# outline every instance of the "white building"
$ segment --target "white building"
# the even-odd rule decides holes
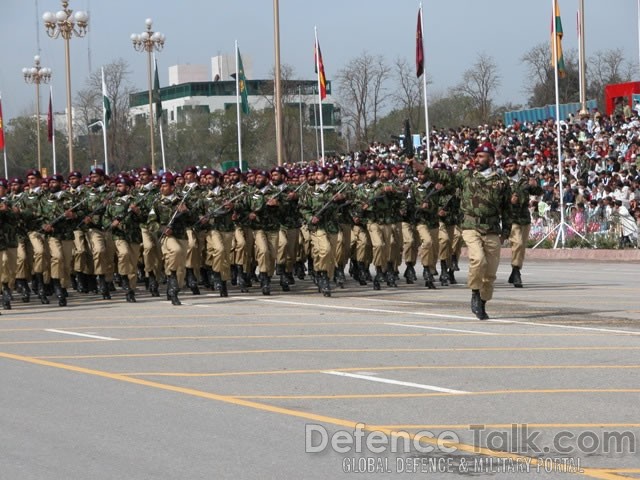
[[[235,71],[235,56],[219,56],[211,58],[211,80],[206,80],[208,73],[204,65],[178,65],[169,67],[169,86],[160,88],[164,124],[170,124],[187,122],[191,113],[208,113],[236,108],[236,84],[233,78]],[[303,114],[310,126],[319,126],[319,115],[317,81],[313,80],[282,81],[282,91],[289,104],[298,108],[302,102]],[[260,110],[271,107],[274,89],[272,80],[246,80],[250,110]],[[147,122],[149,114],[149,102],[148,91],[130,94],[130,104],[129,115],[134,123]],[[340,113],[333,103],[331,97],[331,83],[327,81],[327,96],[322,103],[323,124],[326,130],[336,130],[340,124]],[[246,78],[250,78],[251,58],[242,58]]]

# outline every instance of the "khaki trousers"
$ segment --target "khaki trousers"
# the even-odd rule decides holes
[[[402,254],[405,262],[415,264],[417,257],[418,246],[416,226],[407,222],[401,222],[402,234]]]
[[[74,230],[74,246],[72,255],[73,257],[73,271],[88,274],[89,270],[87,267],[87,256],[86,258],[87,249],[85,239],[85,232],[82,230]]]
[[[32,268],[34,273],[43,273],[48,270],[48,256],[47,245],[44,237],[41,233],[34,231],[28,232],[28,237],[31,244],[33,257]]]
[[[27,239],[23,239],[18,242],[17,254],[16,277],[17,279],[31,280],[32,262],[33,256],[31,242]]]
[[[428,268],[430,273],[434,273],[436,270],[436,266],[438,257],[439,237],[439,227],[431,228],[431,229],[425,224],[418,224],[417,229],[421,245],[421,262],[423,266]]]
[[[367,227],[360,225],[354,225],[352,228],[352,235],[351,235],[354,254],[357,261],[367,264],[371,263],[371,242]]]
[[[446,261],[450,268],[451,263],[452,247],[454,237],[455,229],[455,225],[447,225],[441,222],[439,228],[439,259]]]
[[[300,229],[300,243],[297,256],[298,260],[302,262],[306,262],[308,258],[311,254],[311,235],[307,225],[303,225]]]
[[[312,256],[314,264],[314,268],[316,272],[326,271],[329,279],[332,279],[335,271],[338,234],[332,234],[328,233],[323,228],[310,232],[311,236],[312,252]]]
[[[184,284],[184,282],[186,267],[187,243],[187,239],[178,239],[173,236],[163,236],[160,242],[160,247],[164,263],[165,275],[170,276],[172,271],[177,272],[178,283],[181,288]]]
[[[216,230],[212,230],[207,233],[206,241],[207,257],[214,272],[219,272],[221,276],[222,281],[226,281],[230,280],[231,276],[232,245],[235,233],[234,231],[226,232]]]
[[[396,271],[402,262],[403,249],[402,251],[403,242],[402,231],[402,227],[400,222],[389,225],[391,226],[391,231],[392,243],[390,251],[390,260],[393,264]]]
[[[463,237],[468,249],[469,264],[468,285],[472,290],[480,290],[480,295],[482,300],[488,301],[492,299],[497,270],[499,265],[501,244],[498,234],[489,234],[483,235],[475,230],[463,230]]]
[[[259,273],[268,273],[268,276],[273,276],[275,269],[275,263],[277,256],[279,237],[279,231],[274,231],[254,230],[256,260],[258,265]]]
[[[511,230],[509,240],[511,244],[512,256],[511,265],[514,267],[522,268],[523,264],[528,240],[531,227],[531,225],[520,225],[513,223]]]
[[[253,230],[246,227],[236,227],[234,234],[233,259],[233,263],[236,265],[242,265],[244,272],[251,272],[252,267],[254,243],[255,243]]]
[[[114,245],[110,235],[102,231],[92,228],[87,231],[87,237],[93,261],[95,275],[105,275],[108,281],[110,281],[109,276],[113,277],[113,259],[115,252],[115,245]]]
[[[18,247],[11,247],[0,252],[1,261],[0,268],[1,275],[0,276],[0,281],[9,285],[12,290],[15,284],[17,265]]]
[[[73,263],[73,240],[62,240],[52,237],[47,238],[49,250],[51,255],[51,279],[60,279],[60,283],[63,288],[70,288],[70,279]]]
[[[276,263],[285,265],[285,272],[292,272],[296,257],[296,251],[298,239],[298,231],[297,227],[292,229],[281,229],[279,232],[279,239]]]
[[[391,261],[392,235],[392,225],[387,224],[369,223],[367,227],[371,241],[373,257],[373,265],[376,267],[381,267],[386,270],[387,263]]]
[[[351,237],[352,226],[347,224],[339,224],[340,231],[337,235],[336,254],[336,264],[338,265],[345,266],[348,262],[350,257],[350,253]]]
[[[460,257],[462,246],[463,245],[462,230],[458,224],[455,227],[452,245],[452,255],[455,255],[459,259]]]
[[[128,277],[131,289],[135,289],[137,285],[137,262],[140,252],[140,243],[130,243],[123,239],[115,237],[114,239],[117,261],[117,270],[120,275]]]
[[[161,255],[157,239],[149,231],[146,227],[141,227],[142,238],[143,264],[144,262],[145,273],[154,273],[156,277],[159,275],[160,269],[160,261]]]
[[[192,268],[196,274],[199,278],[199,270],[202,264],[202,253],[204,249],[204,246],[201,242],[201,235],[192,229],[187,229],[186,233],[187,235],[187,249],[186,268]]]

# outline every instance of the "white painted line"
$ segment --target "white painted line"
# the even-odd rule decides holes
[[[477,331],[457,329],[446,328],[415,325],[408,324],[390,323],[385,323],[385,325],[405,327],[414,328],[435,330],[439,330],[455,332],[469,333],[485,335],[497,335],[494,333]]]
[[[311,303],[255,298],[246,298],[246,300],[252,300],[284,304],[325,308],[341,309],[346,310],[396,314],[432,317],[448,319],[453,319],[472,320],[477,321],[477,317],[451,315],[421,312],[402,311],[357,307],[342,306],[327,304],[315,304]],[[640,331],[620,330],[591,327],[549,324],[514,320],[500,319],[489,319],[488,322],[509,323],[544,327],[569,329],[610,333],[634,335],[640,335]]]
[[[367,297],[367,301],[380,302],[388,303],[409,304],[425,306],[432,306],[436,304],[435,302],[426,302],[404,301],[398,300],[380,299]]]
[[[475,317],[440,314],[421,312],[402,311],[370,308],[341,306],[328,304],[318,304],[299,302],[295,302],[280,300],[262,299],[256,298],[254,300],[272,303],[288,304],[293,305],[338,309],[358,311],[362,311],[380,313],[385,313],[405,315],[409,315],[433,317],[449,319],[477,320]]]
[[[501,319],[489,319],[488,322],[509,323],[527,325],[540,326],[565,329],[570,329],[592,331],[602,332],[609,333],[626,334],[633,335],[640,335],[640,332],[636,331],[624,330],[610,329],[591,327],[564,325],[551,324],[521,321]]]
[[[333,375],[359,379],[382,383],[404,386],[446,393],[457,394],[466,394],[471,392],[450,389],[434,386],[394,380],[377,377],[349,373],[336,371],[325,371],[322,373]]]
[[[117,338],[107,337],[95,335],[81,333],[62,330],[52,329],[47,329],[44,331],[55,333],[65,334],[68,335],[84,337],[96,339],[101,340],[106,340],[111,341],[118,340]]]

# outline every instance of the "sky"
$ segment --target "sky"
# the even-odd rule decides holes
[[[120,57],[130,63],[132,84],[140,90],[147,90],[147,56],[133,49],[129,35],[145,31],[145,18],[153,19],[153,29],[166,34],[165,48],[157,55],[161,85],[168,85],[168,66],[179,64],[210,64],[210,56],[233,53],[234,41],[238,40],[242,55],[252,57],[254,79],[269,78],[274,64],[273,31],[273,0],[183,0],[176,2],[161,0],[70,0],[70,9],[90,11],[90,32],[87,37],[71,39],[71,80],[73,92],[85,87],[90,65],[94,71]],[[526,68],[519,59],[534,45],[549,41],[551,0],[425,0],[423,6],[426,69],[433,83],[428,87],[431,94],[445,91],[459,82],[463,72],[472,66],[480,52],[495,58],[502,82],[495,96],[498,103],[526,103]],[[383,55],[391,66],[396,58],[404,56],[412,65],[415,60],[415,39],[418,2],[405,0],[279,0],[281,62],[294,68],[294,77],[313,79],[314,26],[317,27],[327,78],[332,81],[338,71],[364,52]],[[22,67],[31,67],[39,44],[42,66],[51,67],[56,111],[65,110],[64,40],[48,38],[42,20],[43,12],[61,10],[60,0],[0,0],[0,90],[5,124],[13,117],[35,113],[35,86],[24,83]],[[638,6],[636,0],[585,0],[586,57],[598,50],[622,48],[628,61],[638,64]],[[576,19],[578,0],[559,0],[563,23],[565,49],[577,48]],[[41,110],[46,109],[45,92],[41,99]]]

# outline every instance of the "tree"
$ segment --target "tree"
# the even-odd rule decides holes
[[[397,87],[391,97],[396,105],[400,105],[415,132],[420,131],[423,115],[421,115],[423,105],[422,82],[421,78],[415,77],[415,67],[408,61],[404,58],[397,58],[394,63],[395,71],[395,78],[397,83]],[[432,82],[427,78],[427,84]]]
[[[492,94],[500,84],[500,78],[496,63],[492,57],[484,53],[480,53],[476,61],[472,67],[464,72],[461,83],[456,87],[454,91],[473,100],[473,105],[477,118],[480,123],[485,123],[489,121],[491,115],[492,105]]]
[[[596,51],[588,60],[588,73],[587,78],[589,81],[587,90],[590,97],[598,99],[600,105],[603,106],[604,102],[604,87],[609,84],[625,82],[631,81],[634,75],[636,69],[630,62],[626,60],[622,49],[618,48],[601,51]]]
[[[533,47],[522,55],[521,60],[527,67],[529,81],[525,89],[529,96],[528,102],[530,107],[538,107],[555,103],[555,75],[554,68],[551,62],[551,51],[548,43],[542,43]],[[578,58],[576,50],[572,49],[563,51],[564,55],[566,78],[559,78],[559,98],[561,103],[575,102],[579,101],[579,81]]]
[[[346,67],[340,70],[336,77],[340,90],[341,105],[343,122],[350,126],[355,132],[356,147],[363,147],[377,136],[377,123],[386,102],[390,96],[388,92],[387,85],[390,75],[390,68],[381,55],[375,56],[363,51],[360,57],[351,60]]]

